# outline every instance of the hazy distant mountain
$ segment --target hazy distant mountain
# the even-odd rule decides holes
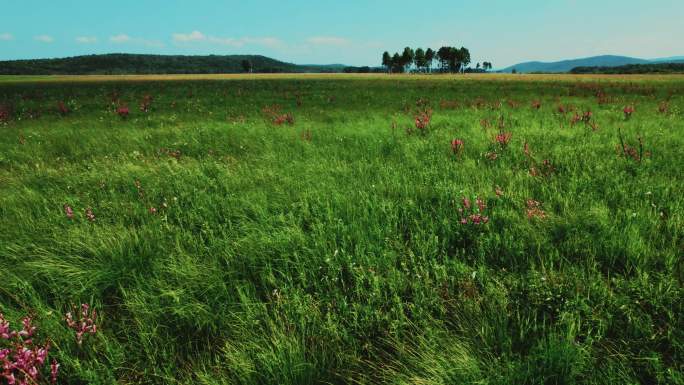
[[[312,72],[316,73],[327,72],[341,72],[346,67],[340,64],[324,65],[298,65],[284,62],[258,55],[230,55],[224,56],[218,55],[196,56],[166,55],[113,54],[91,55],[65,58],[26,60],[0,61],[0,75],[56,75],[119,74],[208,74],[239,73],[244,72],[242,63],[246,60],[250,62],[254,72],[267,73],[281,72],[298,73]]]
[[[668,62],[673,63],[684,62],[684,56],[672,56],[674,57],[670,57],[653,59],[652,58],[651,62],[656,63],[661,63]]]
[[[605,55],[600,56],[551,62],[544,62],[534,61],[521,63],[502,69],[501,72],[511,73],[514,69],[519,73],[541,72],[556,73],[568,72],[575,67],[598,67],[607,66],[611,67],[632,64],[646,64],[651,62],[648,60],[623,56]]]

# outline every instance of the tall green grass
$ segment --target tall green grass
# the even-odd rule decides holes
[[[616,82],[347,79],[292,79],[257,80],[39,84],[0,84],[0,104],[12,109],[11,119],[0,127],[0,311],[13,320],[33,313],[43,336],[53,340],[52,354],[62,362],[62,383],[337,384],[529,384],[684,383],[684,235],[684,137],[684,81]],[[91,302],[101,314],[100,332],[79,347],[60,317],[70,304]],[[479,226],[459,224],[462,197],[484,197],[491,223]],[[428,100],[434,115],[426,134],[410,134],[418,99]],[[619,129],[626,141],[653,153],[639,162],[616,151]],[[531,176],[523,145],[526,141],[536,162],[548,159],[556,171],[546,176]],[[295,117],[294,125],[274,125],[261,109],[276,104]],[[574,112],[558,113],[558,105],[591,112],[598,128],[569,123]],[[512,141],[503,151],[492,142],[501,120]],[[132,109],[127,121],[114,114],[113,92]],[[546,219],[527,218],[527,199],[540,201]],[[450,141],[458,137],[466,143],[461,159],[451,154]],[[147,93],[155,98],[150,113],[141,113],[136,107]],[[64,101],[73,111],[63,118],[57,112],[57,102]],[[635,114],[626,120],[621,109],[634,104]],[[65,217],[63,205],[74,207],[75,219]],[[83,214],[90,207],[97,218],[91,224]],[[539,111],[530,106],[533,100],[542,101]],[[496,148],[497,160],[486,158]],[[657,110],[667,100],[667,112]]]

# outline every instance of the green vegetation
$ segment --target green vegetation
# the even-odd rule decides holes
[[[32,314],[41,341],[51,340],[50,356],[61,362],[59,383],[70,384],[637,384],[684,384],[684,193],[683,78],[677,77],[619,82],[602,79],[511,80],[493,75],[481,80],[463,77],[271,78],[219,81],[0,83],[0,311],[14,326],[23,315]],[[89,303],[98,311],[98,332],[79,345],[62,317],[72,304]]]
[[[54,59],[18,60],[0,62],[0,75],[89,75],[144,74],[217,74],[251,72],[260,73],[296,73],[311,72],[315,73],[334,72],[341,72],[344,66],[340,65],[297,65],[278,61],[267,57],[255,55],[238,55],[222,56],[218,55],[200,56],[123,54],[107,54],[105,55],[93,55]]]
[[[482,72],[493,69],[491,62],[483,62],[482,66],[478,62],[475,69],[468,67],[471,62],[471,58],[470,51],[464,47],[459,48],[447,46],[443,46],[437,52],[429,48],[425,50],[419,48],[415,50],[410,47],[404,48],[402,54],[396,53],[393,55],[386,51],[382,55],[381,62],[387,73],[406,73],[404,72],[431,73],[433,63],[436,59],[439,64],[439,71],[443,73]]]
[[[684,73],[684,62],[678,63],[663,63],[641,64],[634,64],[610,67],[576,67],[571,70],[570,73],[577,74],[680,74]]]

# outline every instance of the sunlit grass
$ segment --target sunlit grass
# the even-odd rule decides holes
[[[0,128],[0,311],[13,321],[30,312],[54,345],[51,352],[62,362],[61,379],[66,383],[371,384],[682,383],[684,368],[683,212],[683,76],[466,75],[462,76],[308,75],[217,75],[208,76],[168,76],[0,78],[0,105],[10,113]],[[89,302],[99,311],[100,332],[77,347],[61,316],[72,304]],[[461,223],[462,217],[478,212],[477,197],[483,200],[487,224]],[[424,108],[433,110],[425,132],[416,131],[415,118]],[[629,146],[643,147],[639,161],[620,150],[620,133]],[[271,111],[292,115],[292,123],[275,124]],[[571,124],[574,115],[589,111],[592,119]],[[153,100],[147,114],[138,107],[148,94]],[[131,110],[125,120],[115,112],[123,104]],[[455,155],[450,144],[457,138],[464,142]],[[628,120],[622,110],[629,104],[636,109]],[[60,100],[71,110],[63,117],[58,110]],[[510,132],[506,146],[495,137]],[[470,211],[462,212],[465,197],[470,200]],[[74,209],[69,219],[64,205]]]

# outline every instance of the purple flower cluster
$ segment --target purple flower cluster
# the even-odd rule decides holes
[[[76,338],[78,345],[82,344],[84,335],[89,334],[93,335],[97,333],[97,324],[96,326],[97,313],[95,309],[91,310],[89,305],[85,303],[81,305],[80,310],[76,309],[66,313],[65,318],[67,326],[76,332]],[[76,313],[76,319],[74,316]]]
[[[32,317],[26,317],[22,319],[22,329],[18,331],[13,331],[10,326],[10,322],[5,319],[4,315],[0,312],[0,364],[2,365],[0,373],[0,380],[5,380],[8,385],[22,385],[37,384],[41,378],[41,368],[45,367],[47,362],[49,347],[49,341],[42,345],[34,344],[33,338],[36,331],[36,327],[32,325]],[[56,383],[59,368],[59,364],[53,359],[50,365],[50,379],[52,383]]]
[[[459,214],[461,218],[459,222],[463,225],[471,224],[474,225],[481,225],[489,223],[489,216],[484,215],[487,207],[485,202],[482,198],[478,197],[476,199],[476,204],[472,205],[471,201],[467,198],[463,196],[462,203],[462,207],[458,209]]]

